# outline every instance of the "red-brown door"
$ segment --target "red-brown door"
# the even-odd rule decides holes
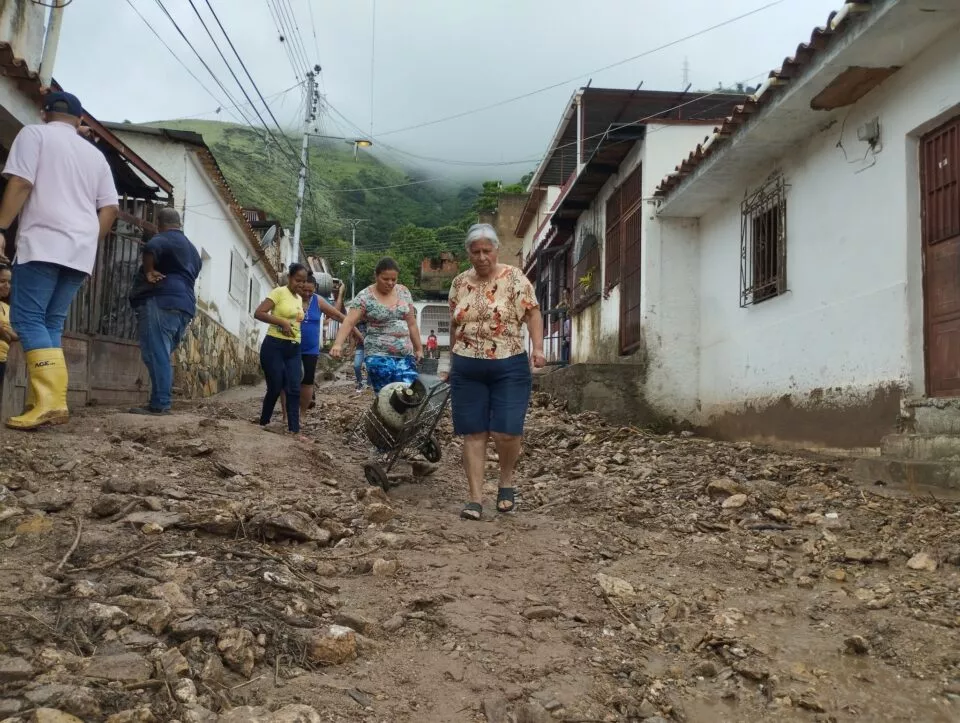
[[[960,116],[924,137],[921,142],[921,169],[923,265],[925,320],[925,356],[927,392],[930,397],[947,397],[960,396]]]
[[[620,275],[621,284],[620,295],[620,338],[622,354],[631,354],[642,345],[641,286],[641,240],[642,202],[641,167],[638,166],[621,187],[622,205],[621,235],[622,259]]]

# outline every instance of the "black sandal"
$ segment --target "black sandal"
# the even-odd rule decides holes
[[[504,488],[498,488],[497,503],[497,510],[499,513],[508,514],[514,512],[516,507],[515,498],[515,488]],[[501,507],[501,503],[508,503],[508,507]]]
[[[465,505],[460,514],[460,518],[471,521],[480,521],[482,518],[482,506],[480,503],[470,502]]]

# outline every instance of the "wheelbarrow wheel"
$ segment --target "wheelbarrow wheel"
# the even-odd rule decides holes
[[[439,463],[442,458],[442,451],[438,440],[435,435],[431,435],[422,446],[420,450],[427,461],[434,464]]]
[[[372,463],[364,464],[364,475],[366,480],[371,486],[375,486],[387,491],[389,486],[389,481],[386,473],[378,464]]]

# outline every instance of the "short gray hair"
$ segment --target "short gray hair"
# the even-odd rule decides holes
[[[469,252],[472,244],[478,240],[489,240],[495,249],[499,249],[500,244],[498,236],[493,226],[487,223],[478,223],[473,225],[468,229],[465,242],[465,249]]]
[[[181,225],[181,219],[179,214],[174,207],[164,207],[159,210],[157,217],[157,223],[158,227],[173,228],[179,228]]]

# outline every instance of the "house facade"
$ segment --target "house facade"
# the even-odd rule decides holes
[[[662,401],[721,436],[774,438],[841,446],[870,446],[894,430],[902,406],[917,398],[948,398],[960,396],[960,42],[960,5],[888,0],[845,5],[772,75],[754,100],[739,110],[661,184],[657,192],[660,242],[685,280],[683,295],[661,295],[661,305],[686,332],[678,342],[669,373],[675,379]]]
[[[596,311],[573,309],[572,367],[547,378],[548,388],[573,390],[575,406],[610,409],[640,422],[658,419],[691,425],[716,436],[838,448],[877,447],[900,427],[910,428],[928,409],[960,408],[960,150],[960,6],[953,2],[881,0],[843,4],[752,96],[736,104],[724,120],[670,163],[668,146],[654,147],[652,127],[576,222],[574,245],[588,228],[600,241],[603,274]],[[624,237],[619,258],[605,258],[613,229],[609,205],[619,188],[639,203],[639,269]],[[643,171],[636,190],[629,176],[635,163]],[[624,196],[612,205],[624,216]],[[611,273],[619,276],[619,285],[611,289]],[[563,199],[554,217],[563,217]]]
[[[109,124],[109,128],[130,148],[168,176],[179,191],[173,204],[181,215],[184,232],[197,247],[203,261],[203,268],[197,284],[198,313],[175,357],[175,386],[179,394],[188,398],[211,395],[257,376],[259,367],[257,348],[265,332],[264,325],[253,319],[253,313],[268,291],[278,283],[278,271],[262,244],[262,231],[256,230],[234,196],[215,159],[199,134],[127,124]],[[281,234],[277,240],[282,252],[283,238]]]
[[[140,244],[144,234],[156,231],[153,221],[158,208],[173,201],[173,184],[86,111],[81,120],[90,130],[88,140],[102,152],[110,167],[120,198],[120,212],[116,225],[99,247],[94,269],[76,296],[65,324],[63,347],[69,371],[68,401],[73,407],[89,404],[123,405],[143,402],[150,391],[147,372],[140,359],[135,318],[127,298],[140,257]],[[41,90],[40,66],[50,7],[22,0],[0,3],[0,162],[4,162],[14,138],[23,126],[40,122]],[[0,407],[0,420],[21,412],[27,384],[21,346],[11,345]],[[12,259],[16,255],[16,223],[5,236],[5,254]],[[53,80],[49,85],[60,91],[60,86]],[[0,193],[7,182],[0,178]]]
[[[644,202],[651,197],[660,178],[728,112],[745,98],[741,95],[584,88],[573,95],[549,150],[531,181],[531,200],[540,185],[540,224],[524,245],[525,269],[534,281],[545,316],[545,351],[551,363],[646,365],[643,327],[659,320],[644,317],[644,291],[654,282],[656,258],[649,247],[647,225],[653,222]],[[637,386],[637,370],[613,370],[614,375],[626,375],[624,383]]]

